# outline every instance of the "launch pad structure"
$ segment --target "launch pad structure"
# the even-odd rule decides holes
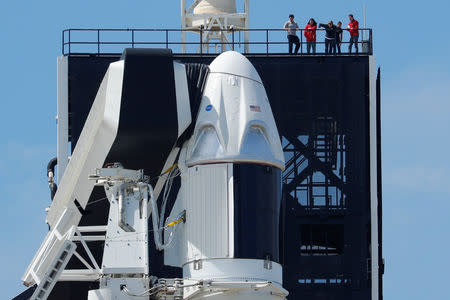
[[[373,55],[370,29],[370,44],[366,45],[366,52],[331,56],[320,53],[313,55],[287,55],[278,51],[271,52],[270,47],[278,47],[277,43],[255,44],[261,51],[245,54],[258,71],[265,87],[280,135],[286,162],[286,168],[282,175],[282,214],[280,228],[280,254],[279,261],[283,267],[283,285],[289,292],[288,299],[382,299],[382,278],[384,270],[382,251],[381,147],[380,124],[380,74]],[[102,79],[110,63],[120,60],[121,51],[102,50],[109,45],[103,42],[86,44],[92,50],[80,51],[74,49],[84,44],[73,40],[74,31],[64,31],[63,54],[58,61],[58,138],[59,169],[64,169],[64,160],[75,147]],[[140,44],[135,39],[132,47],[174,47],[173,60],[186,64],[198,64],[209,65],[217,55],[204,53],[185,53],[176,51],[181,44],[172,43],[166,40]],[[70,293],[72,299],[85,299],[89,289],[96,288],[94,283],[76,283],[58,282],[50,299],[59,299],[58,295]],[[154,275],[176,278],[180,276],[180,269],[164,266],[162,257],[149,245],[149,257]],[[107,206],[101,202],[94,202],[89,208],[89,213],[82,217],[80,224],[86,226],[107,218]],[[94,189],[90,202],[103,197],[104,192]],[[97,260],[101,258],[102,242],[96,242],[98,247],[93,252]],[[153,102],[142,108],[149,110],[159,102]],[[118,47],[132,46],[130,42],[125,42]],[[72,33],[72,40],[66,38]],[[239,45],[232,43],[233,49]],[[266,30],[268,37],[271,30]]]
[[[50,230],[21,280],[30,288],[13,300],[33,299],[103,300],[108,299],[197,300],[303,299],[314,300],[383,299],[382,204],[380,112],[380,73],[373,54],[372,29],[359,28],[363,39],[356,44],[356,53],[346,52],[348,43],[342,43],[343,53],[332,55],[322,52],[325,43],[319,41],[324,31],[318,30],[317,52],[311,53],[306,46],[303,29],[298,30],[300,52],[295,55],[287,54],[286,30],[282,29],[250,29],[249,0],[181,0],[181,29],[67,29],[62,32],[62,54],[58,59],[57,157],[51,160],[47,169],[52,200],[46,220]]]

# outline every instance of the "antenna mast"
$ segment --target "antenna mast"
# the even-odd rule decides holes
[[[183,30],[181,35],[182,47],[182,53],[186,53],[186,33],[190,30],[198,33],[200,29],[202,44],[197,52],[208,53],[212,45],[215,53],[219,53],[232,49],[232,42],[229,37],[232,30],[240,30],[249,28],[249,0],[244,0],[244,5],[243,12],[238,12],[236,8],[236,0],[194,0],[190,6],[187,6],[186,0],[181,0],[181,25]],[[249,32],[244,30],[244,52],[249,53]]]

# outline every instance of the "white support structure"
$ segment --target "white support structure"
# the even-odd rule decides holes
[[[200,29],[202,43],[198,51],[204,53],[209,53],[212,44],[215,53],[221,53],[229,50],[233,50],[232,41],[229,35],[234,30],[236,31],[249,29],[249,0],[244,0],[244,5],[243,12],[237,12],[236,7],[236,0],[194,0],[188,8],[185,0],[181,0],[181,25],[183,30],[181,35],[182,47],[182,53],[186,53],[186,32],[190,30],[198,33]],[[244,52],[249,53],[249,31],[244,31]]]
[[[245,22],[245,29],[248,29],[250,28],[250,0],[244,0],[244,10],[246,15]],[[250,40],[250,32],[247,30],[244,33],[244,43],[245,41],[244,48],[244,53],[249,53],[249,44],[248,44]]]
[[[148,224],[148,207],[150,187],[144,182],[145,178],[142,170],[137,171],[122,169],[119,163],[110,168],[97,169],[95,175],[89,177],[104,185],[110,205],[102,263],[101,267],[102,275],[99,289],[89,291],[88,300],[107,299],[127,300],[135,298],[127,294],[125,288],[142,292],[149,288]]]
[[[76,225],[72,225],[69,230],[65,232],[61,231],[67,226],[67,222],[70,222],[73,211],[66,209],[62,214],[52,230],[48,233],[47,237],[23,277],[24,283],[29,286],[37,283],[37,287],[30,299],[33,300],[45,300],[50,294],[57,281],[94,281],[100,278],[102,272],[91,252],[81,232],[95,232],[106,231],[104,226],[91,227],[86,230],[82,227],[77,227]],[[82,270],[65,270],[67,264],[74,254],[88,269]],[[77,253],[75,241],[79,241],[87,254],[90,262],[86,261],[81,255]],[[91,236],[89,241],[103,240],[104,236],[95,238]]]
[[[370,193],[371,197],[370,201],[371,221],[371,240],[370,251],[371,257],[370,261],[371,269],[372,299],[379,299],[379,247],[378,232],[379,228],[378,223],[379,216],[378,215],[378,193],[377,189],[378,185],[378,175],[377,162],[378,156],[377,149],[377,111],[376,106],[377,96],[376,83],[377,73],[375,56],[369,56],[369,71],[370,75],[369,80],[369,103],[370,137]]]
[[[52,229],[65,208],[71,208],[77,213],[73,213],[71,221],[67,223],[67,227],[61,232],[65,232],[73,225],[77,225],[81,219],[81,215],[77,210],[75,202],[75,198],[81,207],[85,208],[95,184],[87,177],[94,172],[96,168],[102,167],[107,156],[116,138],[119,124],[121,101],[122,103],[122,86],[124,70],[124,61],[122,60],[110,64],[100,86],[80,136],[78,140],[77,145],[65,170],[63,175],[58,182],[58,189],[46,216],[46,221]],[[64,140],[67,138],[62,138],[60,145],[65,145]],[[61,171],[60,161],[57,162],[59,166],[58,171]],[[62,160],[65,154],[61,154]]]
[[[57,182],[59,183],[68,164],[68,159],[70,151],[69,148],[69,139],[68,96],[68,56],[60,56],[57,60],[57,114],[56,118],[57,122],[57,170]]]
[[[107,225],[93,226],[79,226],[70,223],[74,220],[73,215],[80,213],[70,207],[65,209],[56,223],[52,228],[23,277],[25,284],[29,286],[37,283],[37,287],[30,300],[45,300],[50,294],[57,281],[100,281],[100,289],[90,291],[88,299],[110,299],[112,294],[117,299],[133,299],[121,290],[123,286],[128,286],[141,291],[148,289],[149,281],[148,234],[148,213],[149,191],[153,192],[147,183],[144,183],[145,177],[142,170],[136,171],[121,168],[119,164],[115,164],[113,168],[97,169],[94,175],[89,176],[90,180],[94,180],[99,184],[103,184],[110,203],[110,210]],[[94,241],[105,241],[105,245],[102,263],[100,267],[89,248],[88,243]],[[73,270],[65,270],[67,264],[74,255],[86,268]],[[77,247],[77,241],[87,255],[87,259],[76,251]],[[83,236],[83,232],[90,235]]]
[[[148,213],[147,206],[148,202],[147,191],[135,183],[120,182],[116,182],[112,187],[104,186],[110,203],[110,207],[102,266],[103,274],[142,274],[142,276],[148,276],[149,269],[148,260]]]

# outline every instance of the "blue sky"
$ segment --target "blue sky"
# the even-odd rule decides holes
[[[374,29],[375,52],[378,64],[382,67],[382,112],[384,215],[385,299],[442,299],[448,296],[447,282],[450,265],[446,252],[450,245],[448,238],[450,225],[450,160],[447,155],[450,144],[450,74],[448,24],[449,3],[443,0],[415,1],[322,1],[252,0],[251,5],[251,28],[280,27],[292,11],[301,25],[311,17],[325,23],[328,19],[347,21],[347,13],[352,12],[362,22],[362,4],[367,4],[367,24]],[[0,33],[1,45],[0,86],[2,107],[0,113],[0,188],[3,213],[1,219],[0,254],[2,298],[9,299],[23,289],[20,278],[46,233],[45,209],[49,204],[49,192],[46,180],[45,168],[48,160],[56,154],[56,58],[61,52],[61,30],[68,28],[179,28],[179,0],[87,1],[26,1],[1,1]]]

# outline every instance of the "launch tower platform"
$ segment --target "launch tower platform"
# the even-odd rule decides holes
[[[384,270],[382,251],[382,207],[380,113],[380,72],[377,68],[373,54],[372,29],[361,29],[360,53],[347,53],[348,43],[342,45],[343,54],[325,55],[322,50],[323,43],[317,42],[318,53],[307,55],[304,39],[298,55],[288,55],[284,32],[274,29],[251,30],[252,39],[247,56],[261,76],[275,117],[285,153],[286,169],[283,174],[283,199],[280,250],[280,261],[284,268],[283,285],[290,292],[289,299],[329,300],[354,299],[382,299],[382,277]],[[67,82],[68,90],[59,89],[59,110],[69,110],[67,131],[58,134],[67,134],[73,151],[101,81],[110,63],[119,60],[124,48],[172,48],[175,59],[183,63],[209,64],[216,56],[214,52],[223,45],[211,45],[211,51],[204,51],[197,33],[191,31],[185,44],[186,54],[180,51],[182,44],[175,36],[179,36],[181,30],[125,29],[68,29],[63,32],[62,53],[59,63],[59,85]],[[107,218],[98,204],[90,207],[91,212],[82,218],[82,224],[89,225],[91,219]],[[232,32],[232,38],[228,46],[236,51],[243,51],[242,32]],[[151,254],[150,262],[160,262],[158,273],[166,275],[177,275],[177,270],[162,266],[162,258]],[[90,288],[80,283],[81,288],[71,287],[71,292],[83,295]],[[58,283],[55,291],[69,288],[67,283]],[[161,99],[152,101],[152,105],[157,105]]]

